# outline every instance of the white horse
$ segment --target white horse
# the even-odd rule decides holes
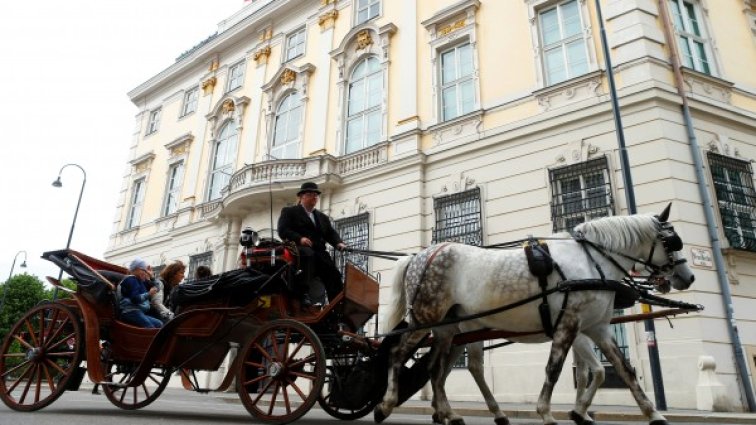
[[[452,337],[456,332],[487,328],[514,332],[538,332],[544,329],[538,306],[542,292],[537,278],[530,273],[524,250],[489,250],[458,244],[433,245],[417,255],[399,262],[395,269],[391,300],[381,321],[384,329],[392,329],[406,318],[410,328],[439,324],[445,319],[473,315],[533,297],[537,300],[512,309],[455,324],[433,328],[432,358],[429,368],[433,393],[434,420],[463,424],[463,419],[451,409],[443,388],[452,362],[460,352],[452,349]],[[682,242],[667,220],[670,206],[659,216],[641,215],[608,217],[581,224],[575,228],[575,237],[548,241],[550,256],[559,267],[567,280],[591,279],[620,280],[627,276],[627,271],[641,262],[655,279],[666,278],[676,290],[685,290],[693,283],[694,277],[681,255]],[[593,422],[587,412],[602,375],[586,388],[587,368],[594,370],[597,360],[592,361],[591,341],[596,344],[629,388],[644,415],[655,425],[667,424],[640,387],[634,372],[626,362],[612,336],[610,324],[614,308],[615,292],[601,289],[566,291],[552,291],[563,278],[552,272],[547,279],[547,301],[553,330],[551,351],[537,409],[545,424],[556,424],[550,407],[553,388],[561,372],[567,352],[574,343],[580,368],[578,393],[572,419],[579,423]],[[387,390],[382,402],[375,409],[375,420],[380,423],[391,413],[398,400],[398,371],[430,330],[423,328],[404,333],[392,351],[389,365]],[[492,412],[496,413],[500,425],[509,422],[498,409],[486,386],[477,379]],[[548,337],[541,335],[535,337],[513,338],[516,342],[544,342]]]

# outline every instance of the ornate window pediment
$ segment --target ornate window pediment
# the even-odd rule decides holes
[[[241,130],[245,110],[251,99],[245,96],[238,97],[227,94],[218,101],[211,112],[206,117],[211,124],[211,135],[215,136],[220,125],[224,123],[229,119],[233,119],[237,126],[238,130]]]
[[[130,163],[133,167],[133,174],[138,174],[146,172],[151,166],[152,162],[155,158],[155,154],[151,151],[144,154],[130,161]]]
[[[293,90],[298,91],[302,97],[302,101],[305,102],[308,96],[308,86],[309,78],[316,68],[311,63],[307,63],[300,66],[296,66],[292,64],[287,64],[281,67],[273,76],[270,81],[261,87],[262,91],[267,97],[267,109],[269,114],[273,112],[276,106],[286,94]]]
[[[164,145],[164,146],[169,152],[169,157],[172,158],[181,157],[185,156],[188,152],[190,146],[194,139],[194,137],[190,132],[183,135]]]

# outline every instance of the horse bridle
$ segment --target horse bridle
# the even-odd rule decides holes
[[[586,245],[590,246],[606,258],[617,268],[623,272],[626,276],[632,280],[632,276],[620,265],[612,255],[617,255],[638,263],[642,264],[649,273],[648,280],[651,281],[669,272],[679,265],[688,261],[684,258],[674,259],[674,252],[682,250],[683,244],[681,239],[675,231],[673,226],[668,222],[659,222],[659,230],[656,238],[661,241],[662,246],[665,251],[667,262],[662,265],[656,265],[652,261],[656,248],[656,242],[651,246],[649,254],[646,260],[635,258],[622,253],[615,252],[611,252],[604,247],[586,239],[582,232],[576,232],[573,238],[583,246],[589,258],[593,261],[603,280],[605,278],[603,272],[591,255]]]

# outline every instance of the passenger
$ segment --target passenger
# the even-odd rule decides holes
[[[209,278],[212,274],[211,270],[208,266],[202,265],[198,266],[195,272],[195,277],[197,280]]]
[[[148,328],[158,328],[162,326],[162,321],[148,315],[150,308],[149,298],[157,292],[157,288],[153,286],[148,289],[148,284],[150,277],[147,264],[144,260],[137,258],[130,263],[129,270],[130,274],[123,279],[118,286],[120,316],[122,320],[137,326]]]
[[[167,266],[161,271],[159,276],[154,280],[154,284],[157,289],[156,293],[150,297],[150,305],[151,303],[150,315],[159,319],[164,323],[173,318],[174,313],[166,306],[170,305],[169,300],[172,290],[184,279],[186,267],[183,262],[177,260]]]
[[[325,286],[328,297],[331,301],[339,294],[342,289],[341,273],[337,269],[326,248],[326,242],[340,251],[347,247],[337,232],[332,226],[329,217],[315,208],[321,193],[316,183],[312,182],[304,182],[297,194],[298,200],[298,205],[282,208],[278,223],[278,234],[282,239],[293,242],[298,246],[302,273],[298,276],[295,289],[299,294],[302,305],[306,307],[313,304],[309,296],[309,284],[315,276],[319,277]]]

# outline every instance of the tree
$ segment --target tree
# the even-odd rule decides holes
[[[24,273],[19,275],[14,276],[3,284],[0,289],[4,295],[5,301],[0,312],[0,341],[2,341],[13,325],[29,310],[43,300],[48,299],[48,294],[41,280],[35,276]]]

